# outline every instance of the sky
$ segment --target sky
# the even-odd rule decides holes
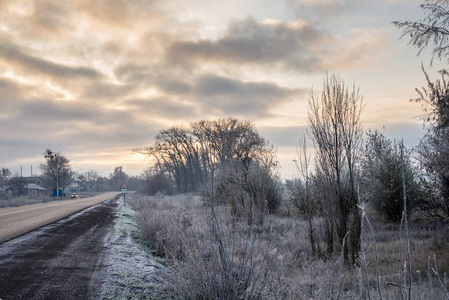
[[[409,100],[418,97],[415,89],[425,85],[422,63],[433,79],[444,65],[437,61],[430,67],[430,50],[419,55],[391,22],[397,20],[417,20],[425,17],[420,5],[423,0],[130,0],[0,0],[0,165],[24,176],[39,174],[45,150],[59,151],[71,161],[73,171],[82,173],[92,169],[107,177],[119,165],[130,175],[138,175],[151,163],[142,156],[132,153],[132,149],[152,145],[158,131],[175,125],[188,126],[191,122],[231,117],[251,121],[263,136],[277,148],[283,178],[290,178],[294,172],[295,147],[307,128],[307,109],[310,91],[321,91],[325,72],[338,74],[349,87],[355,84],[363,95],[365,107],[362,113],[363,131],[380,129],[388,138],[402,139],[410,147],[417,145],[424,132],[420,116],[422,108]]]

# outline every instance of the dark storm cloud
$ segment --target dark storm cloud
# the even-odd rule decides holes
[[[168,57],[172,62],[183,65],[193,64],[197,61],[209,61],[226,62],[236,64],[244,63],[251,64],[274,64],[279,63],[288,68],[291,62],[295,66],[307,71],[311,70],[320,66],[320,61],[314,52],[314,48],[327,40],[329,36],[321,31],[304,22],[299,21],[291,23],[284,23],[275,21],[260,23],[251,18],[243,20],[238,20],[231,23],[225,35],[221,39],[215,40],[180,41],[174,42],[170,48]]]
[[[49,61],[45,59],[27,54],[12,44],[4,43],[0,43],[0,60],[6,61],[14,66],[18,66],[24,68],[29,72],[36,74],[45,74],[57,78],[82,78],[91,80],[98,79],[102,76],[100,73],[94,69],[89,67],[78,66],[74,67]]]
[[[198,103],[204,112],[214,112],[229,115],[263,116],[268,114],[270,109],[287,100],[288,98],[302,92],[280,87],[275,84],[267,82],[245,82],[238,80],[215,75],[205,75],[198,78],[196,81],[194,92]]]

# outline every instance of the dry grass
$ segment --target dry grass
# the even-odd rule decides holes
[[[182,195],[145,197],[137,195],[129,201],[139,213],[138,221],[155,254],[166,258],[168,263],[175,271],[179,297],[187,299],[326,299],[326,293],[329,299],[360,299],[360,282],[362,286],[362,297],[368,299],[363,267],[346,266],[341,262],[337,264],[338,255],[326,258],[323,253],[312,258],[308,237],[306,222],[297,217],[271,215],[266,217],[263,225],[250,227],[244,220],[238,220],[231,215],[226,207],[217,207],[217,218],[213,218],[210,208],[204,207],[199,197]],[[438,279],[432,268],[435,269],[433,259],[435,255],[441,281],[446,285],[443,274],[449,271],[449,246],[447,242],[449,231],[447,225],[428,221],[409,224],[413,277],[412,299],[429,299],[430,294],[428,276],[428,259],[431,258],[431,285],[433,299],[446,299]],[[373,212],[372,222],[376,236],[378,250],[381,288],[383,299],[400,299],[399,274],[401,267],[399,245],[399,226],[395,224],[387,224]],[[371,299],[378,299],[378,290],[376,274],[376,259],[371,234],[365,228],[364,241],[369,277]],[[324,249],[321,219],[316,219],[314,225],[321,250]]]
[[[449,246],[447,239],[449,236],[449,226],[440,222],[428,220],[417,221],[409,222],[409,239],[411,254],[412,276],[412,299],[430,299],[429,280],[429,274],[433,298],[436,299],[448,299],[441,287],[448,289],[447,281],[441,285],[438,279],[438,274],[442,279],[449,270]],[[379,265],[381,277],[381,287],[386,299],[400,299],[400,288],[394,284],[399,284],[400,280],[401,259],[400,250],[400,236],[399,225],[386,223],[381,219],[376,217],[373,223],[379,256]],[[366,253],[369,268],[370,280],[371,286],[375,286],[377,291],[376,274],[376,260],[373,241],[370,234],[366,234],[364,241],[367,246]],[[406,241],[405,234],[402,238],[403,260],[406,260]],[[408,289],[409,279],[407,275],[403,275],[407,277],[407,287]],[[375,212],[369,212],[371,213],[376,216]],[[409,267],[405,265],[401,267]]]
[[[16,207],[26,205],[36,204],[40,203],[53,201],[54,199],[50,197],[35,198],[23,197],[15,197],[17,198],[1,199],[0,200],[0,208],[7,207]]]

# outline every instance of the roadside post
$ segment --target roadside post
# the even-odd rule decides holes
[[[126,206],[126,202],[125,200],[126,196],[127,188],[126,184],[123,184],[122,187],[122,191],[124,198],[124,206]]]

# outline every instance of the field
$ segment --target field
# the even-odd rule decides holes
[[[405,231],[400,232],[400,225],[386,222],[372,210],[367,212],[375,234],[375,242],[365,220],[363,235],[363,251],[356,265],[345,264],[338,254],[327,256],[324,250],[324,233],[320,231],[322,220],[318,218],[313,221],[318,245],[318,255],[312,256],[308,235],[308,223],[295,214],[267,215],[261,225],[248,224],[247,219],[233,217],[226,206],[212,208],[203,204],[200,197],[191,195],[163,196],[148,197],[134,194],[130,202],[138,213],[137,220],[154,256],[162,258],[173,271],[174,298],[191,299],[358,299],[401,299],[401,294],[412,299],[445,299],[449,298],[446,274],[449,268],[448,226],[434,221],[422,220],[409,220],[409,241],[411,269],[412,276],[410,281]],[[378,255],[378,264],[376,260],[376,246]]]

